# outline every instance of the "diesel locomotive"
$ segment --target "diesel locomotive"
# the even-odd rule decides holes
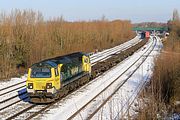
[[[28,77],[26,83],[27,92],[29,96],[30,100],[30,102],[37,103],[48,103],[52,102],[66,94],[67,94],[67,92],[75,88],[76,88],[85,82],[88,81],[91,75],[91,66],[90,59],[89,55],[86,54],[81,52],[78,52],[63,56],[61,56],[41,61],[32,65],[28,70]],[[81,78],[87,78],[85,79],[79,79]]]

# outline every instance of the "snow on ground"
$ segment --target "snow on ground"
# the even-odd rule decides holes
[[[92,98],[98,94],[101,90],[107,86],[116,78],[121,74],[136,60],[153,44],[153,41],[151,39],[148,44],[140,50],[130,57],[128,58],[124,61],[113,68],[106,72],[101,76],[95,79],[88,84],[89,85],[83,86],[83,87],[64,98],[59,102],[53,106],[49,109],[42,115],[37,116],[36,118],[40,119],[50,119],[54,120],[55,119],[59,119],[64,120],[71,116],[72,114],[76,112],[77,109],[82,107],[85,104]],[[143,83],[141,82],[143,81],[138,78],[143,78],[146,76],[141,76],[142,72],[142,70],[141,68],[140,72],[131,79],[125,84],[130,85],[124,88],[127,88],[122,90],[121,89],[122,96],[125,95],[123,98],[123,101],[126,101],[127,98],[128,97],[129,97],[129,93],[130,92],[131,92],[131,94],[135,96],[138,92],[135,89],[138,85],[139,87],[139,83]],[[112,91],[115,87],[116,86],[123,82],[124,79],[119,79],[119,81],[115,83],[115,86],[110,89]],[[133,68],[125,74],[123,78],[127,78],[128,75],[131,74],[132,70],[136,68],[137,65]],[[86,117],[88,113],[86,112],[85,112],[80,115],[80,119],[85,118],[87,118]],[[153,61],[153,59],[150,61],[149,59],[148,63],[145,63],[148,65],[148,69],[150,69],[149,67]],[[108,112],[103,112],[107,114],[102,114],[103,117],[107,115],[110,116],[112,115],[108,114],[106,113]],[[144,72],[147,67],[143,67],[143,75],[145,75],[145,72]],[[131,90],[130,89],[133,87],[135,91]],[[93,105],[89,107],[92,108],[94,107],[94,103]],[[129,91],[129,92],[128,92],[125,90],[129,88]],[[96,119],[100,117],[95,116],[95,120]],[[102,98],[98,100],[103,100],[101,99],[105,96],[99,98]],[[120,97],[115,97],[118,98],[122,98]],[[122,106],[118,108],[120,109]],[[150,58],[152,57],[147,57]],[[127,94],[128,96],[126,97]]]
[[[27,102],[22,101],[20,102],[15,104],[7,108],[8,109],[3,110],[0,112],[1,120],[6,120],[6,119],[14,114],[15,114],[24,109],[30,107],[28,106],[32,105]]]
[[[103,51],[95,54],[91,56],[90,55],[92,65],[96,64],[94,63],[101,60],[103,60],[101,59],[105,60],[109,57],[107,56],[111,57],[109,55],[113,54],[118,53],[127,49],[131,47],[132,46],[133,46],[143,40],[138,38],[140,37],[138,36],[135,37],[135,38],[129,41],[124,43],[117,46]]]
[[[97,114],[92,118],[95,119],[114,119],[118,120],[120,119],[127,118],[127,116],[131,114],[131,115],[135,114],[135,110],[134,108],[130,109],[129,108],[134,101],[140,91],[144,86],[147,81],[149,81],[150,78],[152,74],[154,65],[154,60],[158,55],[160,52],[162,45],[162,44],[159,38],[156,46],[152,53],[150,55],[145,61],[131,77],[111,99]]]
[[[154,67],[154,60],[157,58],[161,51],[161,49],[163,46],[160,38],[158,38],[159,41],[156,47],[155,46],[155,50],[150,54],[150,58],[149,56],[146,61],[139,69],[142,69],[140,70],[145,69],[145,70],[147,69],[147,71],[143,72],[141,76],[144,77],[146,77],[145,81],[143,82],[144,84],[140,85],[139,89],[142,89],[145,85],[145,83],[147,83],[150,79],[152,75]],[[129,106],[129,110],[127,111],[126,112],[123,117],[127,118],[127,116],[135,116],[136,113],[138,109],[138,106],[137,106],[140,101],[138,98],[135,98],[139,96],[137,96],[140,91],[140,90],[137,93],[137,95],[132,99],[135,101],[131,102],[131,106]],[[144,103],[140,103],[139,105],[142,104]],[[149,67],[150,69],[146,68]]]
[[[0,80],[0,90],[7,87],[8,86],[10,86],[24,81],[27,79],[27,74],[24,75],[20,78],[12,78],[8,80]]]
[[[14,98],[6,102],[3,102],[3,100],[5,100],[14,96],[21,94],[23,92],[25,92],[25,87],[21,87],[21,86],[25,86],[25,81],[27,78],[27,74],[26,74],[20,78],[12,78],[9,80],[1,80],[0,83],[0,102],[1,104],[0,109],[11,104],[11,103],[21,100],[19,99],[23,100],[19,102],[1,111],[1,112],[0,116],[4,119],[12,115],[12,113],[16,113],[22,109],[22,108],[26,108],[30,105],[28,101],[28,99],[22,99],[24,98],[28,95],[26,94],[24,94],[21,96],[14,97]],[[94,60],[101,58],[106,58],[110,54],[112,54],[118,51],[120,52],[121,51],[126,48],[125,47],[125,46],[129,46],[129,47],[134,45],[141,41],[138,36],[133,39],[127,42],[113,48],[108,49],[101,52],[96,53],[90,57]],[[4,88],[8,88],[6,87],[11,86],[22,82],[24,83],[5,89]],[[9,90],[9,93],[5,94],[4,93],[8,92]],[[17,88],[20,87],[22,88]],[[4,90],[2,90],[3,88]],[[13,92],[10,92],[11,91]],[[3,94],[5,95],[2,95]]]
[[[138,41],[141,41],[143,39],[140,39],[140,36],[136,36],[136,37],[124,43],[119,45],[112,48],[106,49],[100,52],[94,53],[96,54],[91,55],[91,58],[96,59],[94,58],[98,58],[102,56],[107,54],[107,52],[116,50],[116,49],[120,47],[129,45],[130,43],[132,45]]]
[[[27,78],[27,74],[26,74],[20,78],[13,78],[9,80],[6,80],[0,81],[0,103],[4,102],[2,101],[4,100],[12,97],[13,96],[17,95],[22,92],[24,92],[25,86],[25,82]],[[129,47],[134,45],[140,42],[139,36],[136,36],[135,38],[127,42],[117,46],[103,51],[95,54],[91,56],[92,63],[97,61],[100,60],[104,60],[108,58],[108,55],[110,55],[118,51],[121,51],[127,47],[125,46],[129,46]],[[17,84],[17,83],[21,83],[22,84],[17,85],[13,87],[11,87],[7,89],[5,89],[4,88],[7,88],[9,86],[11,86]],[[7,102],[6,103],[2,103],[4,104],[0,107],[1,108],[11,103]],[[16,101],[21,99],[20,98],[20,97],[13,98],[15,99],[10,102]],[[4,90],[2,90],[3,88],[4,89]],[[24,82],[22,83],[20,82]],[[11,91],[13,92],[10,92]],[[10,93],[7,93],[8,92]],[[6,93],[8,94],[5,94]]]

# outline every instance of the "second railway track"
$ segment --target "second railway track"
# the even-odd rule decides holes
[[[151,53],[155,46],[156,42],[156,39],[154,42],[137,60],[122,73],[118,75],[116,79],[115,79],[106,87],[88,102],[74,113],[74,114],[69,117],[68,120],[77,119],[79,118],[83,119],[88,119],[86,120],[92,119],[95,114],[109,101],[112,97],[126,82],[133,74],[143,63],[146,59],[149,54]],[[114,85],[112,85],[116,82],[118,82],[119,78],[123,75],[133,66],[142,58],[146,53],[147,55],[143,60],[129,76],[124,80],[120,82],[118,86]],[[97,100],[99,96],[99,99],[104,99],[98,103],[100,104],[96,103],[96,109],[92,110],[91,111],[86,117],[87,118],[84,118],[82,114],[84,113],[84,115],[89,110],[91,105],[89,104],[95,104],[92,102],[97,101]],[[108,93],[113,89],[113,91],[109,96]],[[81,117],[78,116],[81,115]],[[112,88],[116,88],[114,89]],[[81,113],[82,111],[83,113]],[[147,53],[148,51],[148,54]],[[102,97],[103,95],[103,98]]]

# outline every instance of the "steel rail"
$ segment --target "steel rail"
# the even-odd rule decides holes
[[[70,120],[72,119],[78,114],[88,105],[96,98],[101,94],[107,89],[115,82],[124,74],[136,63],[142,58],[145,53],[149,51],[149,50],[152,46],[154,42],[154,40],[152,44],[147,50],[148,51],[145,51],[143,55],[142,55],[129,67],[122,73],[112,82],[106,87],[98,94],[94,97],[87,103],[83,106],[70,117],[67,119]],[[92,117],[105,103],[104,101],[103,104],[102,104],[98,107],[99,108],[95,110],[92,114],[92,115],[89,116],[88,119],[91,118],[92,118]],[[118,87],[119,89],[130,77],[128,79],[123,82],[120,86],[120,87]],[[107,98],[109,100],[112,96],[112,95]],[[137,67],[136,70],[138,69]],[[115,92],[114,93],[115,95]]]

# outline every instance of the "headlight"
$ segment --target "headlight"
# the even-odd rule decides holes
[[[46,86],[47,89],[51,89],[52,87],[52,83],[47,83]]]
[[[33,83],[28,83],[28,89],[33,89]]]

